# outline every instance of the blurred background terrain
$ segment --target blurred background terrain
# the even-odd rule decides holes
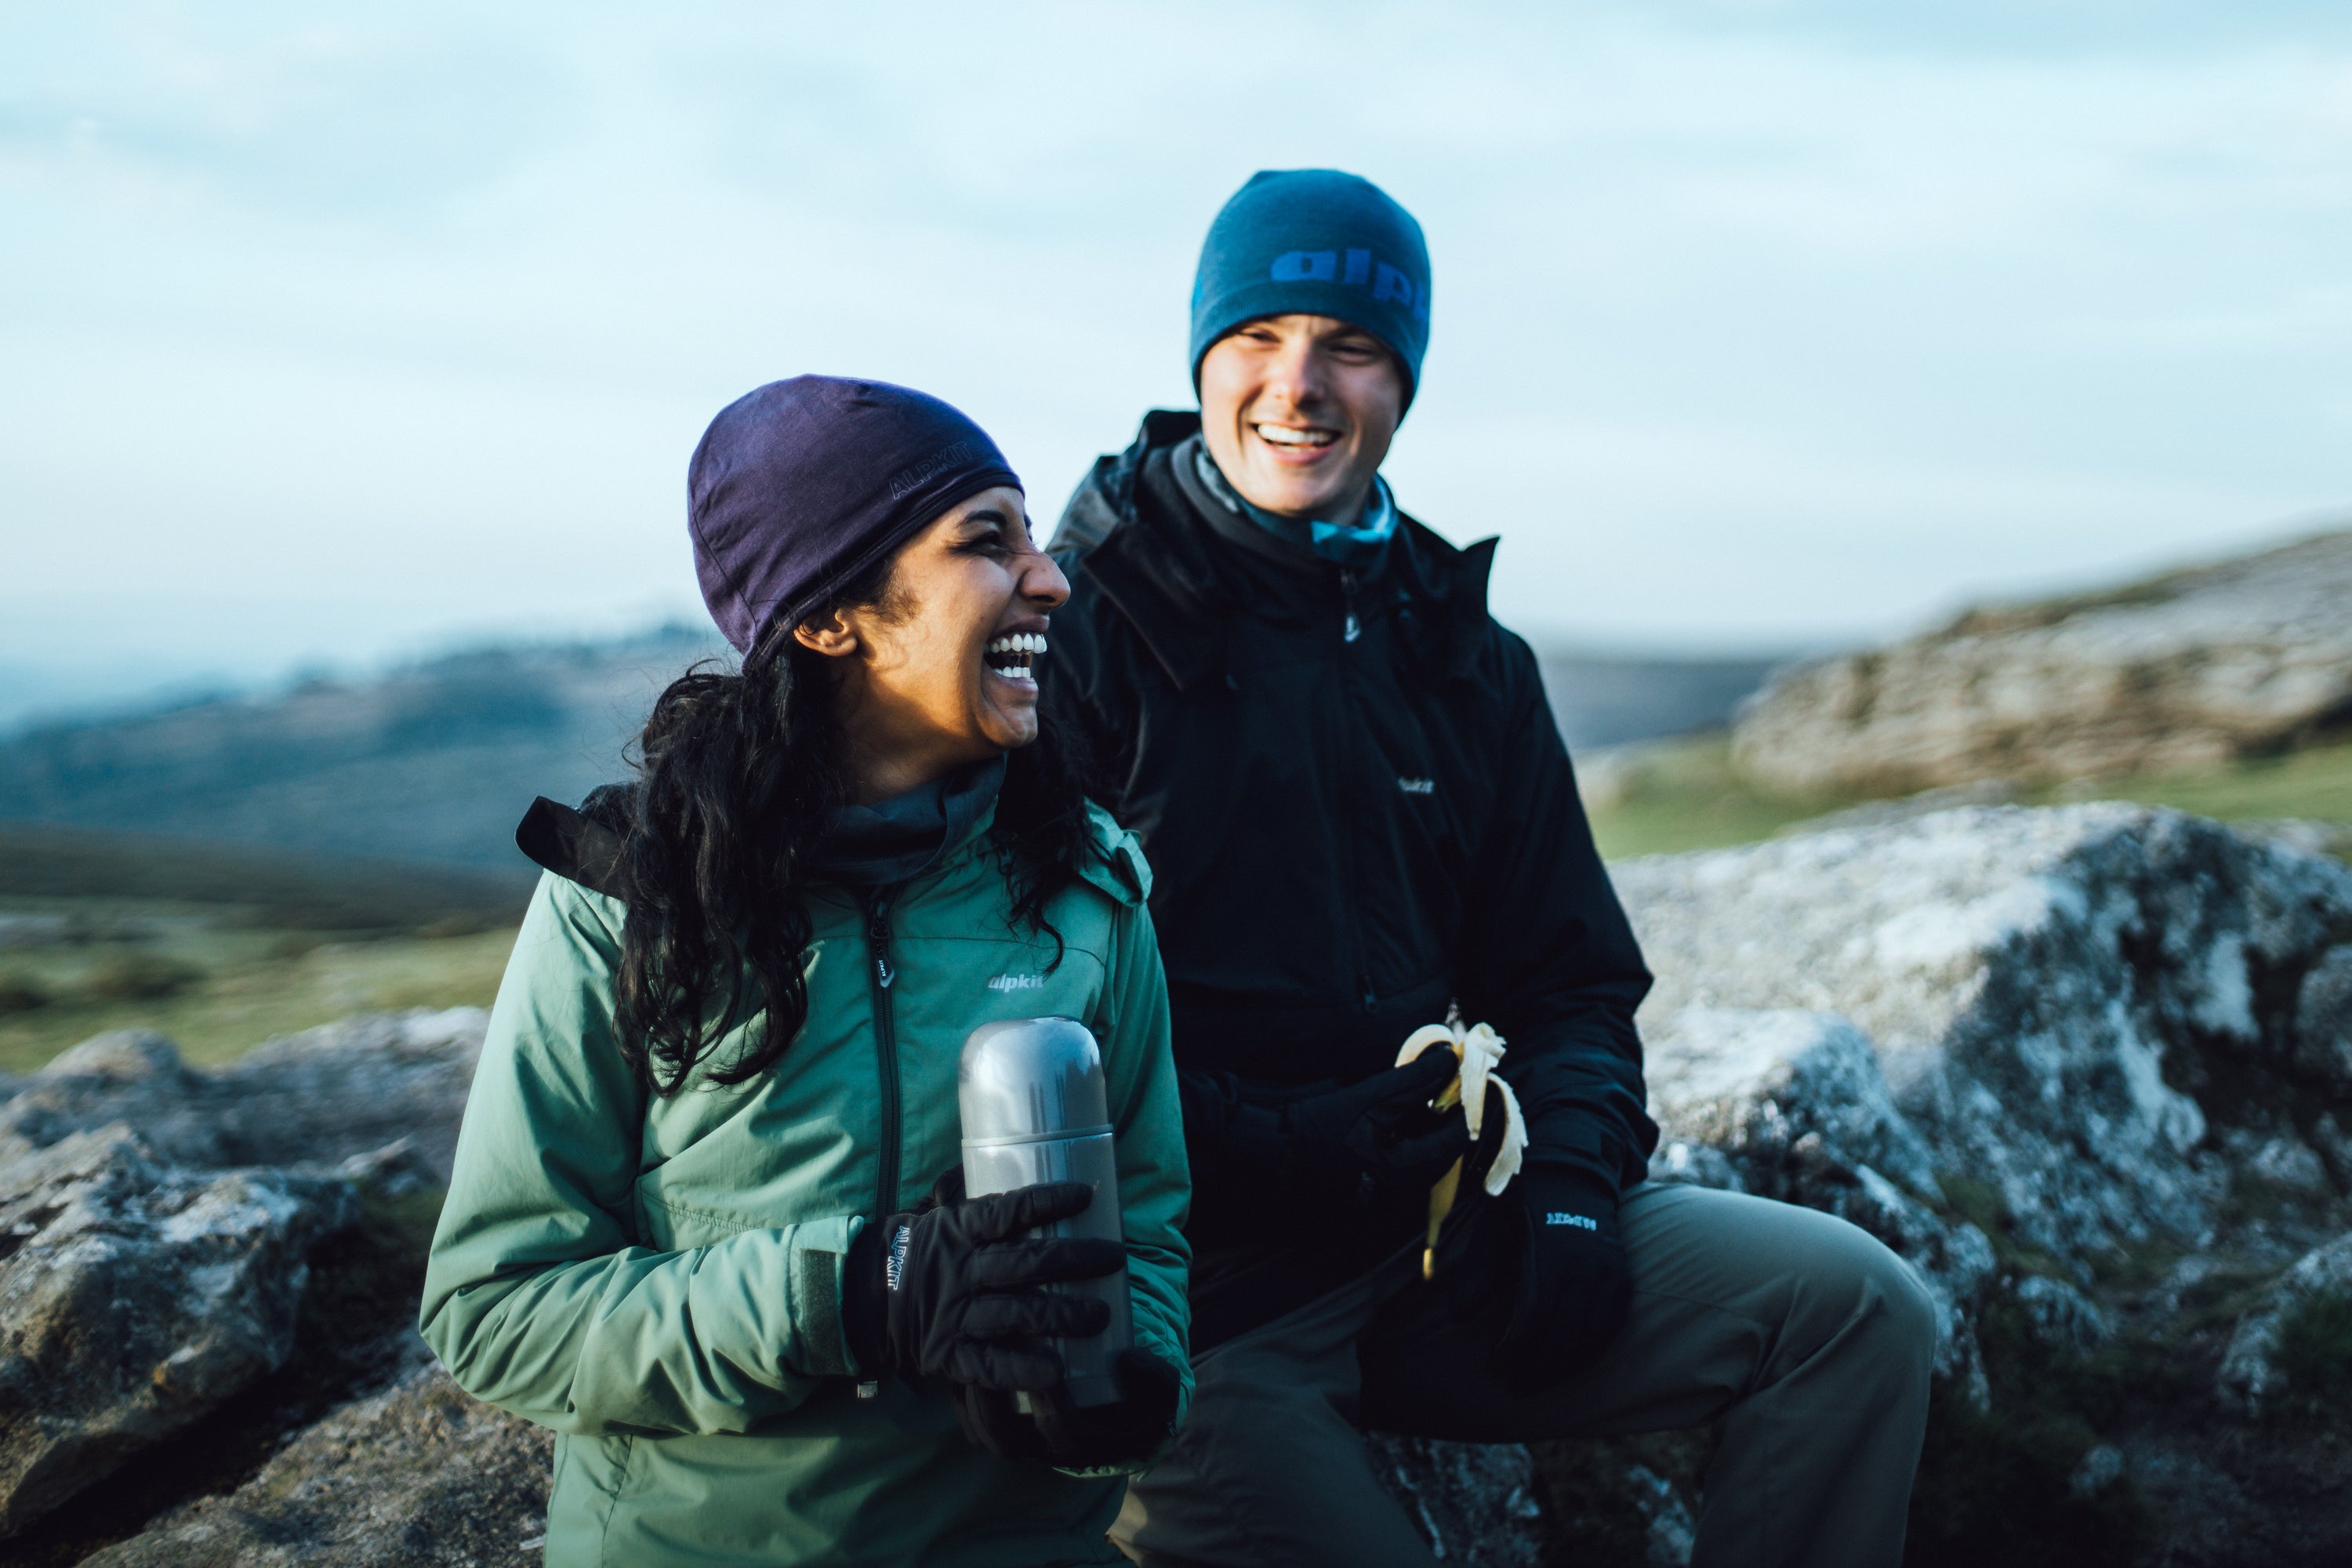
[[[150,711],[31,724],[0,740],[0,1071],[25,1071],[100,1029],[135,1023],[166,1029],[201,1061],[364,1008],[488,1003],[534,870],[512,846],[513,825],[534,795],[571,801],[625,772],[624,748],[663,682],[726,651],[713,636],[674,625],[616,641],[493,647],[438,657],[365,680],[308,679],[275,694],[186,701]],[[1953,804],[2128,799],[2248,824],[2342,856],[2352,843],[2352,532],[2306,542],[2263,578],[2275,552],[2045,601],[1979,609],[1908,643],[1807,659],[1638,656],[1551,648],[1541,666],[1605,856],[1664,853],[1749,842],[1833,813],[1884,814]],[[1877,733],[1898,721],[1895,700],[1855,682],[1909,660],[1915,712],[1937,727],[1935,748]],[[2313,595],[2321,618],[2340,608],[2341,647],[2294,619],[2282,595]],[[2163,668],[2197,686],[2193,704],[2161,700]],[[1821,764],[1840,747],[1875,763],[1840,773]],[[2199,589],[2216,582],[2238,595],[2219,615]],[[2105,751],[2081,743],[2092,731],[2117,737]],[[2011,668],[2010,692],[1986,672]]]

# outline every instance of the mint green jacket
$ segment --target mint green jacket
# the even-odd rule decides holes
[[[1188,1398],[1185,1216],[1190,1196],[1161,968],[1145,901],[1150,875],[1136,841],[1097,811],[1097,863],[1047,909],[1065,945],[1010,928],[1008,891],[982,822],[934,868],[899,889],[879,920],[847,889],[813,889],[807,1023],[772,1070],[732,1088],[698,1079],[669,1098],[642,1089],[615,1046],[613,991],[624,912],[621,903],[551,874],[537,889],[499,991],[458,1143],[451,1188],[432,1248],[419,1326],[457,1382],[476,1396],[558,1431],[546,1560],[557,1565],[935,1564],[946,1568],[1121,1563],[1104,1535],[1122,1500],[1124,1478],[1084,1479],[998,1458],[961,1436],[946,1384],[887,1380],[863,1400],[841,1316],[845,1257],[863,1225],[916,1202],[961,1158],[955,1075],[963,1039],[983,1021],[1055,1015],[1085,1021],[1102,1045],[1113,1121],[1137,1343],[1184,1373]]]

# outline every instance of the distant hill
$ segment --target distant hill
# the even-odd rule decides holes
[[[673,629],[609,644],[492,648],[436,658],[364,684],[310,683],[272,699],[208,700],[133,717],[40,726],[0,745],[0,818],[516,871],[525,868],[510,839],[514,825],[534,795],[573,800],[622,772],[622,751],[662,685],[697,660],[725,652],[715,637]]]
[[[512,846],[512,827],[534,795],[572,801],[623,773],[623,750],[662,686],[694,662],[726,651],[714,637],[677,628],[608,644],[489,648],[434,659],[362,684],[315,682],[268,699],[209,700],[138,716],[45,724],[0,743],[0,819],[520,873],[528,868]],[[1608,745],[1726,723],[1738,701],[1760,684],[1771,660],[1680,660],[1562,652],[1544,658],[1544,675],[1562,731],[1573,748]]]
[[[1543,680],[1559,729],[1571,751],[1622,744],[1728,725],[1739,702],[1760,688],[1769,672],[1784,661],[1778,658],[1675,658],[1553,651],[1539,657]]]
[[[40,823],[0,822],[0,901],[103,900],[138,905],[210,906],[243,925],[319,933],[466,931],[509,923],[520,916],[530,885],[521,868],[494,870],[362,858],[253,845],[227,844]],[[0,914],[0,949],[23,930],[71,920],[66,915],[27,918]]]

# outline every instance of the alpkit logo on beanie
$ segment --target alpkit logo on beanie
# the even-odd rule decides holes
[[[1409,274],[1383,261],[1376,261],[1370,250],[1363,248],[1339,250],[1292,250],[1275,258],[1268,273],[1274,283],[1337,282],[1346,286],[1370,286],[1374,301],[1396,300],[1411,309],[1417,319],[1426,321],[1429,312],[1428,289],[1416,289]]]
[[[908,495],[929,479],[957,465],[980,459],[982,455],[978,446],[969,441],[958,441],[914,464],[909,465],[892,476],[888,484],[888,493],[894,500]]]

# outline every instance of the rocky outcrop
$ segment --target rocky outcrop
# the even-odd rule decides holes
[[[428,1364],[382,1394],[355,1402],[308,1428],[234,1493],[195,1500],[166,1514],[136,1537],[84,1560],[92,1568],[521,1568],[541,1563],[553,1434],[472,1401],[436,1365]]]
[[[1946,1403],[1915,1501],[1914,1554],[1925,1561],[2141,1561],[2213,1564],[2337,1562],[2352,1548],[2352,1489],[2333,1460],[2334,1428],[2245,1421],[2281,1385],[2298,1313],[2332,1302],[2351,1367],[2352,1268],[2340,1236],[2351,1223],[2352,873],[2335,861],[2174,813],[2105,805],[2040,810],[1993,806],[1848,825],[1738,849],[1620,864],[1613,874],[1660,981],[1643,1016],[1654,1111],[1664,1133],[1653,1177],[1734,1187],[1839,1213],[1917,1264],[1943,1307]],[[1695,1470],[1667,1478],[1692,1497]]]
[[[258,1165],[332,1164],[405,1138],[444,1183],[487,1017],[478,1008],[457,1009],[365,1015],[265,1042],[226,1068],[207,1072],[190,1068],[169,1040],[151,1031],[125,1030],[99,1036],[63,1053],[37,1073],[14,1081],[0,1109],[0,1166],[77,1131],[120,1124],[133,1128],[157,1159],[197,1170]]]
[[[2052,809],[1982,808],[1948,812],[1907,824],[1818,833],[1729,850],[1622,864],[1616,879],[1659,980],[1643,1016],[1659,1062],[1654,1089],[1676,1135],[1705,1143],[1729,1110],[1692,1121],[1676,1066],[1746,1050],[1732,1076],[1761,1085],[1762,1061],[1790,1062],[1790,1009],[1834,1013],[1867,1037],[1899,1116],[1921,1139],[1925,1163],[1989,1186],[2018,1238],[2086,1277],[2094,1258],[2158,1238],[2192,1244],[2210,1228],[2234,1174],[2229,1139],[2297,1140],[2304,1107],[2352,1103],[2334,998],[2352,957],[2352,874],[2340,865],[2176,813],[2095,804]],[[1919,1154],[1875,1111],[1853,1110],[1822,1140],[1931,1201]]]
[[[283,1172],[191,1173],[165,1164],[130,1130],[119,1124],[96,1131],[74,1131],[43,1151],[0,1168],[0,1231],[10,1249],[0,1268],[0,1535],[10,1534],[142,1448],[171,1436],[284,1362],[291,1346],[310,1243],[350,1220],[355,1196],[342,1180]]]
[[[1937,1412],[1914,1509],[1916,1563],[2334,1563],[2352,1556],[2352,1481],[2339,1462],[2352,1371],[2352,871],[2328,858],[2174,813],[2104,805],[2046,809],[1985,806],[1859,820],[1739,849],[1620,864],[1615,877],[1660,981],[1643,1016],[1654,1111],[1664,1132],[1652,1176],[1738,1189],[1839,1213],[1917,1265],[1942,1310]],[[66,1166],[100,1146],[154,1167],[153,1214],[230,1182],[298,1181],[328,1225],[333,1182],[364,1196],[443,1173],[478,1019],[360,1020],[258,1052],[227,1073],[192,1073],[152,1037],[117,1037],[79,1048],[0,1105],[0,1137],[24,1142],[8,1172]],[[410,1336],[394,1371],[288,1435],[241,1471],[185,1490],[98,1563],[491,1563],[529,1561],[543,1526],[546,1437],[469,1400],[420,1362]],[[1444,1560],[1504,1565],[1569,1560],[1675,1564],[1689,1559],[1707,1438],[1673,1435],[1486,1447],[1375,1434],[1370,1448],[1385,1481]],[[272,1130],[262,1085],[315,1110],[319,1127]],[[361,1146],[397,1128],[415,1142],[371,1153]],[[214,1170],[203,1160],[284,1161]]]
[[[485,1018],[478,1009],[362,1017],[266,1043],[226,1071],[194,1071],[162,1036],[131,1031],[97,1037],[12,1084],[0,1110],[0,1536],[14,1534],[136,1456],[196,1424],[280,1369],[294,1351],[315,1248],[352,1226],[371,1202],[444,1182]],[[414,1319],[412,1302],[393,1301],[394,1317]]]
[[[1745,709],[1735,728],[1735,761],[1757,781],[1786,792],[1897,794],[1981,779],[2044,781],[2201,765],[2286,747],[2352,723],[2352,532],[2338,532],[2219,564],[2170,574],[2114,590],[2033,605],[1975,611],[1930,634],[1892,647],[1819,659],[1780,670]]]
[[[2273,1285],[2234,1330],[2217,1378],[2221,1399],[2246,1415],[2258,1416],[2292,1389],[2295,1381],[2286,1355],[2291,1329],[2308,1314],[2324,1313],[2338,1318],[2337,1335],[2352,1332],[2352,1231],[2306,1254]]]

